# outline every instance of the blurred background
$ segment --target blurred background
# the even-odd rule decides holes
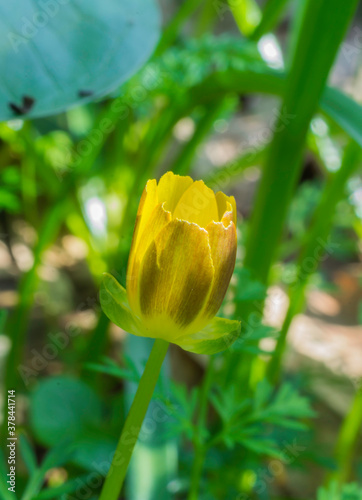
[[[188,353],[172,345],[137,445],[123,498],[138,500],[173,499],[275,500],[280,499],[357,500],[362,498],[361,426],[362,416],[362,274],[361,251],[362,219],[361,137],[362,127],[362,12],[360,6],[349,16],[347,33],[327,33],[329,20],[313,29],[314,18],[301,27],[311,2],[290,0],[200,1],[137,1],[134,7],[112,1],[67,4],[56,0],[23,4],[24,11],[4,12],[4,65],[0,96],[0,361],[3,424],[1,436],[6,438],[6,390],[16,388],[17,448],[17,499],[96,499],[153,341],[132,337],[108,321],[99,306],[99,287],[103,271],[111,272],[123,286],[138,200],[146,181],[169,170],[204,180],[209,186],[235,196],[238,210],[238,253],[236,270],[220,314],[243,319],[243,339],[225,352],[210,358]],[[287,166],[259,196],[270,202],[257,231],[252,215],[262,213],[263,203],[257,196],[264,168],[275,171],[300,147],[300,167],[291,186],[285,186]],[[250,233],[259,253],[266,256],[265,272],[251,261]],[[265,223],[265,235],[278,234],[279,222],[282,234],[272,249],[261,236],[260,226]],[[320,70],[334,89],[312,90]],[[341,37],[329,64],[324,62],[331,40]],[[283,142],[272,161],[270,144],[278,134]],[[7,473],[7,452],[4,446],[0,469],[3,479]],[[277,211],[284,192],[289,191],[285,213]],[[15,498],[1,482],[0,495],[5,500]],[[285,83],[287,72],[294,74],[296,85]],[[301,116],[311,101],[311,120]],[[66,38],[66,50],[59,49],[61,37]]]

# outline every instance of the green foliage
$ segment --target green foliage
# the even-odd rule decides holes
[[[237,443],[258,454],[283,458],[283,454],[279,448],[279,443],[270,438],[265,427],[270,424],[279,427],[299,431],[306,430],[307,426],[299,420],[312,417],[316,414],[310,408],[309,400],[299,395],[289,384],[285,384],[273,395],[273,389],[266,380],[258,384],[252,399],[240,400],[240,396],[234,385],[226,390],[214,392],[211,397],[212,404],[219,414],[223,424],[221,429],[216,439],[223,442],[226,446],[231,447]]]
[[[107,357],[102,357],[103,364],[97,363],[86,363],[84,366],[85,369],[104,374],[118,378],[122,380],[127,380],[133,382],[139,382],[141,375],[139,371],[132,360],[129,356],[124,356],[125,368],[121,368],[115,361]]]
[[[19,172],[17,168],[13,166],[9,166],[0,171],[0,210],[5,210],[11,213],[18,213],[21,211],[20,192],[20,177]]]
[[[327,488],[323,487],[318,490],[317,500],[362,500],[362,489],[358,484],[353,484],[343,485],[341,488],[338,484],[333,482]]]

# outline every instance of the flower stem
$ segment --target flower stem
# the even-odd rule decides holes
[[[168,348],[169,343],[160,339],[156,339],[151,352],[141,379],[133,402],[125,423],[108,473],[100,495],[99,500],[117,500],[119,496],[133,451],[148,407]]]
[[[201,389],[200,398],[198,422],[197,423],[197,432],[194,441],[194,449],[195,455],[192,468],[191,477],[191,483],[188,498],[188,500],[197,500],[199,496],[199,489],[207,447],[204,442],[204,429],[206,422],[208,396],[212,382],[214,361],[214,357],[211,356],[205,373]]]

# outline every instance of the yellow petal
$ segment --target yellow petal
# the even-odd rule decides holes
[[[226,293],[235,265],[237,244],[235,223],[231,222],[227,227],[221,222],[216,223],[212,222],[207,227],[207,231],[209,235],[209,241],[215,274],[210,294],[204,308],[203,315],[210,319],[215,315],[220,307]]]
[[[157,185],[156,180],[149,180],[144,188],[138,208],[129,257],[127,268],[127,283],[126,285],[128,296],[130,303],[133,302],[132,297],[134,294],[134,290],[132,286],[133,278],[130,281],[130,277],[134,277],[134,261],[136,252],[141,236],[152,213],[158,202],[157,193]]]
[[[163,227],[171,221],[171,216],[170,212],[166,212],[163,207],[163,203],[159,203],[153,210],[151,214],[147,219],[147,224],[140,235],[136,249],[132,256],[132,260],[127,269],[127,284],[126,284],[129,303],[130,303],[131,307],[136,314],[139,314],[137,295],[137,287],[139,276],[139,271],[142,260],[147,250],[151,243],[156,237]]]
[[[182,220],[195,223],[204,228],[212,221],[217,221],[219,220],[217,203],[214,192],[204,184],[203,181],[195,181],[184,193],[177,204],[175,211],[174,209],[173,217]]]
[[[164,208],[172,213],[173,213],[179,200],[186,190],[190,187],[193,182],[192,178],[187,176],[182,176],[176,175],[172,172],[168,172],[162,176],[159,182],[157,192],[158,190],[158,198],[159,202],[165,202]]]
[[[194,332],[206,325],[205,319],[198,321],[198,316],[204,305],[209,293],[214,274],[211,258],[207,232],[196,225],[181,221],[173,221],[163,228],[147,251],[141,264],[139,284],[139,306],[143,323],[148,330],[147,335],[151,336],[150,331],[155,336],[170,340],[191,330]]]
[[[143,231],[153,210],[158,203],[157,189],[157,185],[156,180],[149,180],[144,188],[138,208],[134,230],[130,254],[129,263],[136,249]]]
[[[218,214],[219,216],[218,221],[222,221],[222,219],[226,211],[229,211],[229,204],[231,205],[232,209],[233,216],[232,219],[236,227],[237,215],[237,211],[235,199],[233,196],[227,196],[222,192],[220,191],[216,193],[215,197],[217,202],[218,210]]]
[[[230,224],[232,222],[234,222],[234,214],[233,209],[230,203],[228,201],[227,204],[227,208],[222,217],[221,220],[221,221],[226,229]]]

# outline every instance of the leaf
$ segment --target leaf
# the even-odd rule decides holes
[[[257,386],[253,402],[255,415],[250,414],[250,420],[255,421],[257,420],[272,423],[281,427],[293,427],[296,419],[307,418],[311,418],[315,416],[315,412],[311,409],[309,400],[305,397],[301,396],[289,383],[285,383],[273,396],[273,388],[266,380],[262,380]],[[288,423],[291,420],[292,424]]]
[[[362,106],[358,103],[337,89],[328,86],[325,90],[320,104],[323,111],[331,118],[353,139],[362,147]]]
[[[1,28],[0,42],[2,53],[0,64],[2,79],[0,86],[0,121],[9,120],[22,113],[31,118],[59,113],[70,107],[101,97],[115,89],[139,69],[151,54],[158,40],[159,34],[159,12],[155,0],[104,0],[100,3],[96,0],[58,0],[50,1],[18,0],[14,3],[3,3],[1,7]]]
[[[230,347],[236,340],[239,337],[241,329],[241,324],[239,321],[231,320],[219,317],[215,317],[207,326],[200,331],[192,335],[188,335],[179,339],[175,343],[185,350],[188,351],[200,354],[214,354],[222,351]]]
[[[31,426],[35,436],[39,442],[49,446],[54,446],[62,442],[65,436],[71,440],[81,435],[85,429],[97,427],[101,425],[102,419],[102,406],[100,401],[94,392],[84,382],[64,376],[58,376],[41,381],[31,396],[30,401],[30,418]]]
[[[362,488],[358,484],[354,483],[344,485],[341,487],[338,483],[333,481],[326,487],[322,487],[318,489],[317,496],[317,500],[362,500]]]
[[[138,383],[140,379],[140,376],[138,372],[135,372],[134,367],[127,366],[126,369],[119,366],[112,360],[106,357],[103,359],[105,364],[91,363],[85,363],[84,366],[85,369],[112,376],[118,378],[122,380],[126,380]]]
[[[266,439],[241,439],[237,441],[247,448],[253,451],[259,455],[267,455],[271,457],[279,458],[281,460],[284,458],[283,453],[277,449],[276,444],[274,441]]]

